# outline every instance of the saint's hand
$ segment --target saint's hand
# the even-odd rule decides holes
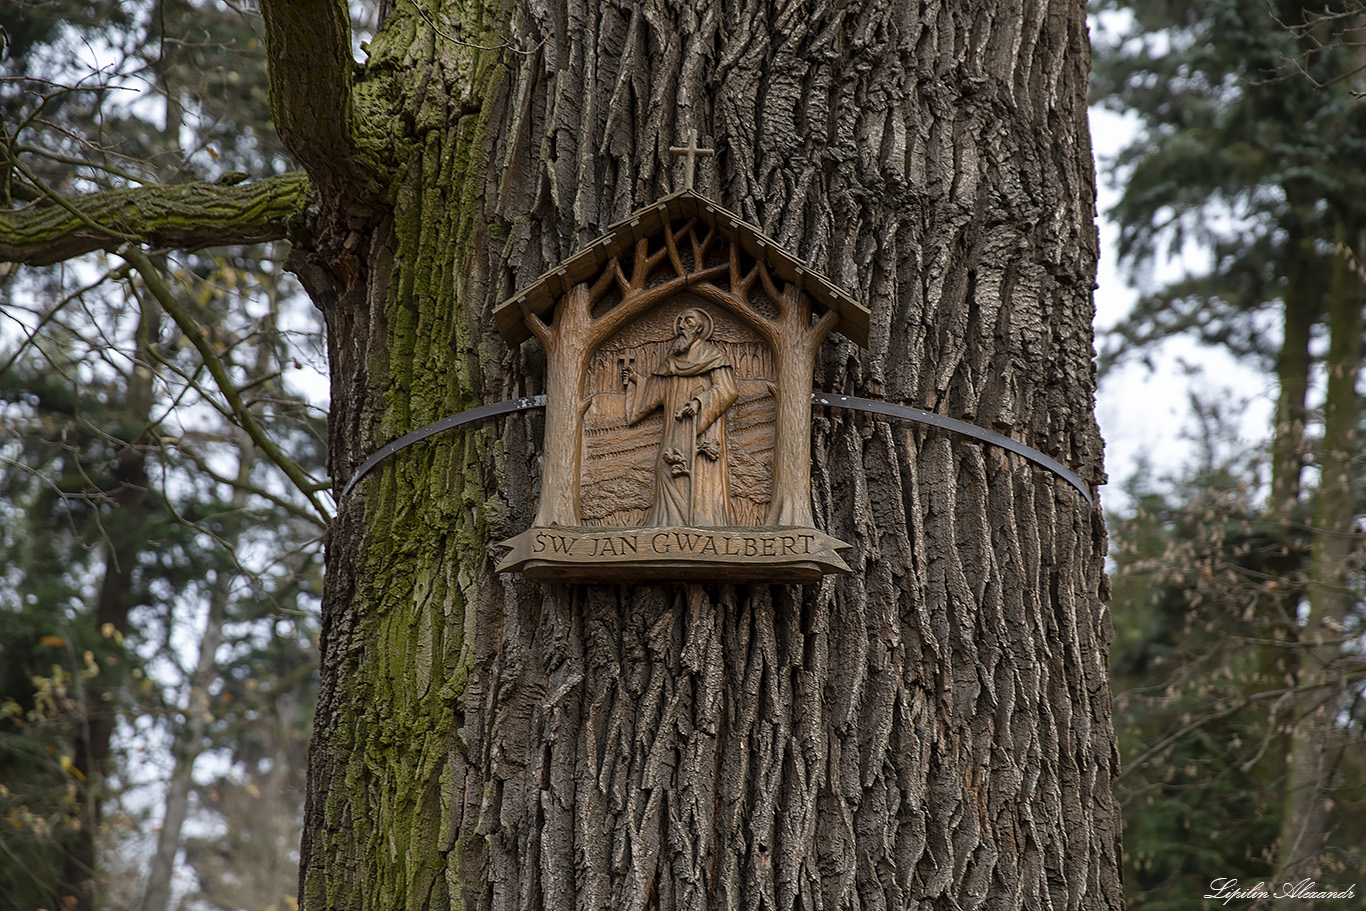
[[[682,420],[695,415],[700,411],[700,404],[697,399],[692,399],[681,406],[676,415],[677,419]]]

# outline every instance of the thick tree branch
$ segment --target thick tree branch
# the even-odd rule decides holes
[[[131,239],[147,245],[188,251],[216,245],[257,243],[287,238],[302,227],[309,188],[308,177],[297,172],[237,186],[200,182],[169,186],[151,186],[112,191],[57,205],[0,213],[0,261],[44,266],[97,250],[114,250]]]
[[[345,0],[262,0],[261,6],[266,32],[270,108],[279,136],[326,195],[371,197],[378,192],[377,167],[364,155],[358,142],[352,95],[354,61],[350,49],[350,18]]]

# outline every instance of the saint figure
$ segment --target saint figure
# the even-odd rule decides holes
[[[634,370],[624,366],[621,379],[628,386],[627,419],[631,426],[656,409],[663,409],[664,423],[656,466],[655,499],[644,524],[648,526],[724,526],[733,524],[729,509],[730,490],[726,438],[726,412],[739,395],[732,365],[722,348],[710,339],[714,329],[712,318],[705,311],[689,308],[678,315],[670,351],[643,385],[637,384]]]

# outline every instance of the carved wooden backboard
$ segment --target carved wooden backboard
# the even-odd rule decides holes
[[[699,461],[717,461],[715,473],[724,480],[724,526],[761,527],[770,499],[774,438],[773,359],[771,350],[757,334],[726,313],[685,292],[634,321],[605,342],[590,361],[586,393],[590,403],[584,417],[582,463],[580,482],[580,518],[584,526],[630,527],[657,524],[649,520],[659,494],[657,472],[666,426],[681,423],[661,405],[630,424],[630,411],[640,411],[644,385],[683,385],[686,393],[715,387],[711,374],[728,368],[738,396],[703,437],[719,438],[724,461],[696,451],[682,456],[693,465],[678,464],[692,483]],[[715,347],[725,367],[672,381],[655,371],[664,370],[674,343],[679,314],[689,311],[701,312],[712,321],[713,331],[695,344]],[[623,380],[623,371],[633,371],[639,379]]]

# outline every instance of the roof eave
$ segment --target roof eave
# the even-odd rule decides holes
[[[529,286],[500,304],[494,311],[495,322],[510,347],[532,337],[525,320],[532,313],[545,320],[567,289],[595,277],[612,257],[624,252],[639,239],[655,235],[668,223],[684,217],[699,217],[728,236],[751,256],[767,264],[781,278],[808,294],[820,306],[840,314],[835,330],[862,348],[868,346],[869,311],[813,268],[795,258],[757,228],[694,190],[683,190],[664,197],[609,227],[606,233],[558,265],[542,274]]]

